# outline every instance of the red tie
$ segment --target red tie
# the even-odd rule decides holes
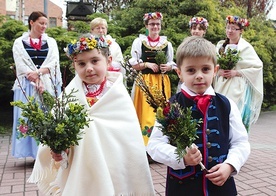
[[[205,115],[207,110],[210,103],[211,97],[211,95],[203,95],[191,96],[186,92],[183,90],[182,89],[182,93],[188,98],[194,100],[197,104],[197,108],[201,111],[203,115]]]
[[[207,110],[210,103],[211,95],[196,95],[198,96],[193,97],[194,100],[197,104],[198,109],[202,112],[203,115],[205,115]]]

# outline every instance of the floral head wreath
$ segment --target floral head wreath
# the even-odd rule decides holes
[[[148,13],[144,14],[143,20],[146,21],[152,19],[158,19],[162,20],[163,18],[163,17],[162,13],[158,12],[154,12],[152,13]]]
[[[208,26],[209,25],[207,19],[206,19],[202,17],[194,17],[190,19],[189,24],[190,29],[192,25],[195,24],[200,24],[204,26],[205,26],[206,30]]]
[[[112,41],[108,39],[107,40],[105,36],[96,37],[96,36],[91,35],[87,37],[81,37],[77,40],[79,41],[75,40],[71,41],[64,50],[65,51],[67,56],[72,59],[75,55],[83,52],[84,51],[96,49],[107,48],[110,46],[111,42]]]
[[[226,17],[226,24],[236,24],[243,28],[244,27],[248,27],[249,25],[249,21],[247,19],[241,18],[237,16],[233,16],[229,15]]]

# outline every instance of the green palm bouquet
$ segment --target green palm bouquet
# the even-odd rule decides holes
[[[155,60],[156,60],[156,64],[160,66],[160,64],[164,64],[167,63],[167,58],[165,52],[161,50],[159,52],[159,49],[156,53]]]
[[[193,142],[198,138],[197,134],[198,122],[192,118],[192,112],[191,108],[182,108],[178,102],[169,103],[169,101],[164,108],[159,107],[157,110],[156,117],[157,122],[160,124],[159,128],[164,135],[168,136],[170,144],[176,147],[176,151],[178,162],[187,153],[186,148],[192,146]]]
[[[22,109],[22,116],[19,120],[18,131],[18,138],[29,136],[34,138],[37,142],[50,147],[53,152],[60,154],[67,149],[74,145],[78,145],[78,141],[82,138],[83,131],[82,130],[84,127],[89,125],[88,115],[83,105],[77,103],[74,95],[78,91],[73,89],[72,91],[68,93],[62,92],[61,96],[57,96],[57,89],[55,89],[56,94],[53,97],[49,92],[45,91],[41,94],[37,93],[38,96],[27,97],[20,83],[19,82],[19,86],[24,94],[27,101],[25,102],[20,100],[11,102],[11,105],[18,107]],[[19,81],[17,77],[17,79],[18,83]]]
[[[234,67],[241,58],[239,54],[240,52],[235,49],[228,48],[226,51],[227,52],[221,52],[219,56],[218,54],[218,59],[217,61],[220,67],[220,69],[229,70],[233,69]]]

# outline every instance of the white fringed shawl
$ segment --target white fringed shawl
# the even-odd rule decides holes
[[[246,41],[241,37],[237,46],[237,50],[240,51],[240,56],[242,59],[238,62],[234,68],[234,70],[238,70],[242,77],[236,77],[225,79],[221,76],[216,78],[213,83],[215,91],[224,95],[233,100],[238,106],[241,112],[241,114],[244,109],[244,104],[246,97],[246,93],[248,89],[251,93],[251,97],[250,110],[251,110],[250,123],[251,124],[257,121],[261,108],[263,97],[263,64],[254,49],[253,46]],[[224,40],[217,43],[217,49],[219,49],[224,42]]]
[[[146,196],[155,195],[149,167],[143,142],[139,124],[132,101],[123,84],[122,75],[119,73],[113,72],[109,74],[107,79],[115,83],[92,107],[88,106],[82,86],[82,82],[77,75],[66,88],[67,93],[73,88],[79,90],[76,96],[80,103],[84,104],[89,114],[89,118],[94,120],[90,122],[89,127],[84,129],[85,133],[77,146],[71,147],[69,155],[69,168],[63,169],[57,165],[53,166],[49,148],[45,146],[40,146],[34,168],[28,182],[37,183],[40,190],[45,194],[72,196],[85,196],[89,195],[106,196],[121,195],[128,196],[132,195],[139,196]]]

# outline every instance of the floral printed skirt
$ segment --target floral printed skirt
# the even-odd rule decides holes
[[[133,98],[134,104],[138,117],[142,132],[146,131],[147,132],[151,132],[152,129],[155,122],[155,114],[152,107],[147,103],[146,98],[144,94],[140,89],[139,87],[134,84],[133,91]],[[171,89],[170,80],[167,74],[156,74],[143,74],[144,79],[148,85],[148,86],[153,87],[155,87],[161,90],[162,88],[162,78],[163,76],[164,90],[167,101],[171,96]],[[145,147],[147,145],[149,137],[148,135],[143,135]]]

